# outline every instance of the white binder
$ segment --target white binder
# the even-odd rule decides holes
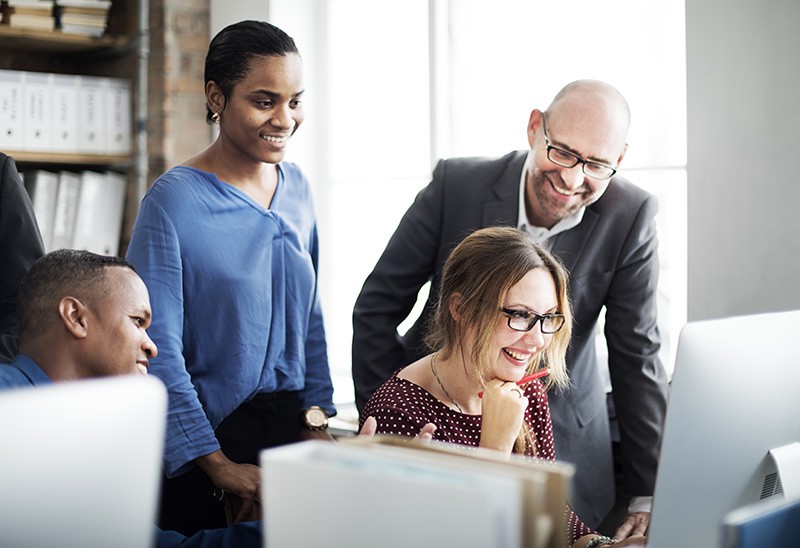
[[[73,236],[81,182],[81,178],[78,174],[65,171],[59,173],[59,181],[56,206],[56,210],[54,218],[52,249],[72,248]]]
[[[116,255],[118,251],[123,214],[126,185],[126,177],[112,172],[102,173],[85,171],[81,173],[81,187],[78,200],[74,233],[71,248],[80,249],[103,255]]]
[[[25,186],[31,199],[34,211],[46,252],[53,250],[53,231],[58,193],[59,177],[58,173],[41,170],[33,170],[24,173]]]
[[[80,153],[91,154],[104,154],[106,149],[107,129],[106,123],[105,92],[107,85],[107,78],[101,77],[79,76],[79,108],[78,112],[79,128],[78,144]]]
[[[24,72],[12,70],[0,70],[0,150],[7,151],[18,151],[23,150],[24,127],[23,102]]]
[[[115,78],[108,78],[107,83],[106,98],[105,102],[106,108],[106,119],[108,135],[106,153],[128,155],[131,150],[131,84],[130,80]]]
[[[79,102],[78,98],[79,78],[73,75],[52,74],[52,152],[69,153],[75,153],[79,152],[78,139],[78,124]]]
[[[52,110],[50,78],[51,75],[47,73],[27,72],[24,79],[23,110],[25,121],[23,136],[23,150],[39,152],[52,152],[52,146]]]

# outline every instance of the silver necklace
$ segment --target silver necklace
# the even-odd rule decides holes
[[[439,386],[444,394],[456,407],[460,413],[464,414],[464,412],[460,406],[450,394],[448,393],[439,377],[436,369],[434,364],[435,354],[431,356],[430,367]]]

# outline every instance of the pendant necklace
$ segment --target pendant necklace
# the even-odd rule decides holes
[[[460,406],[448,392],[445,388],[443,384],[438,375],[436,368],[435,369],[434,361],[436,354],[432,354],[431,359],[430,366],[433,374],[439,386],[444,394],[456,407],[460,413],[464,414],[464,412]]]

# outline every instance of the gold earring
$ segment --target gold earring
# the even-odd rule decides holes
[[[220,120],[220,114],[216,112],[212,113],[211,119],[215,124],[219,124]]]

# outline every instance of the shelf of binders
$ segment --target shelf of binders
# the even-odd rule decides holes
[[[69,53],[84,53],[97,51],[122,49],[129,45],[131,38],[126,36],[103,36],[98,38],[66,33],[56,30],[52,31],[9,27],[5,25],[0,25],[0,49],[5,50],[14,49],[24,51],[46,52],[62,54]]]
[[[4,70],[0,70],[0,149],[15,158],[16,162],[25,163],[99,166],[130,166],[132,152],[131,139],[131,80],[119,78]]]
[[[131,163],[131,158],[130,154],[112,155],[79,154],[53,153],[49,152],[17,151],[9,149],[4,149],[3,152],[12,157],[18,163],[26,163],[64,165],[110,166],[127,165]]]

